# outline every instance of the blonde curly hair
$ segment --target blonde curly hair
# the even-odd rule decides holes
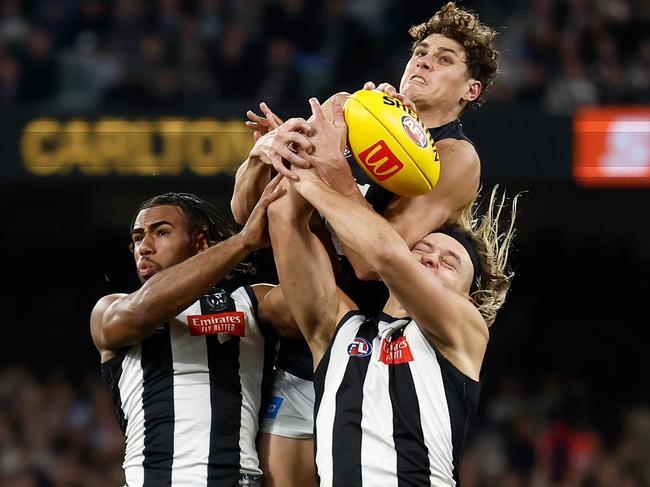
[[[453,2],[448,2],[426,22],[410,28],[409,33],[413,40],[413,49],[431,34],[440,34],[457,42],[464,48],[467,56],[467,64],[470,77],[481,82],[482,88],[480,96],[475,100],[469,103],[469,106],[478,107],[484,103],[486,94],[494,84],[498,68],[499,53],[493,43],[494,38],[497,32],[479,21],[478,16],[470,11],[460,8]]]
[[[478,198],[464,211],[457,223],[443,226],[440,231],[452,230],[464,236],[473,246],[479,257],[480,267],[476,281],[472,287],[473,291],[470,295],[489,328],[495,320],[497,312],[504,304],[514,273],[508,265],[509,252],[515,233],[515,223],[518,200],[522,193],[515,195],[510,204],[509,215],[504,219],[503,211],[507,208],[506,192],[499,193],[499,189],[496,185],[491,193],[486,210],[481,216],[477,216],[478,206]],[[505,230],[501,230],[501,223],[505,219],[507,225]]]

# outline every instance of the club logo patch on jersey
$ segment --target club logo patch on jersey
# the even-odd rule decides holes
[[[364,338],[360,337],[356,337],[349,345],[347,350],[349,355],[353,357],[366,357],[372,353],[372,346],[370,342]]]
[[[199,315],[188,315],[187,319],[190,335],[195,336],[203,336],[223,333],[234,336],[245,337],[245,317],[244,312],[238,311],[232,311],[223,313]]]
[[[375,177],[377,181],[384,181],[397,173],[403,169],[404,165],[392,151],[384,140],[380,140],[365,150],[359,153],[359,159],[367,170]]]
[[[419,147],[426,148],[428,144],[428,139],[426,131],[422,127],[415,119],[407,115],[401,116],[401,122],[404,129],[406,133]]]
[[[405,363],[413,361],[413,356],[405,336],[400,336],[398,339],[389,341],[385,337],[382,341],[380,356],[380,361],[387,365],[393,365]]]
[[[229,297],[227,293],[222,289],[216,289],[212,292],[204,296],[205,304],[210,307],[210,311],[218,312],[225,310],[228,305]]]

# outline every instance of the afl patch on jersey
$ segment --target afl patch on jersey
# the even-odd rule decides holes
[[[237,311],[231,311],[222,313],[198,315],[188,315],[187,318],[190,335],[195,336],[202,336],[222,333],[235,336],[245,337],[245,316],[243,312]]]
[[[353,357],[366,357],[372,353],[372,346],[370,342],[364,338],[360,337],[356,337],[349,345],[347,350],[349,355]]]

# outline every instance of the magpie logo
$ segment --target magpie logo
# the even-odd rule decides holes
[[[228,302],[228,294],[222,289],[217,289],[214,293],[206,295],[205,297],[208,304],[212,309],[214,311],[220,311],[224,310],[227,306]]]

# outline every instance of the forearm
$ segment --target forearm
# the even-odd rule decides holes
[[[249,157],[239,168],[236,175],[232,199],[231,200],[231,211],[236,222],[243,225],[245,223],[260,197],[265,187],[271,179],[272,171],[272,167],[263,163],[257,159]]]
[[[301,331],[311,346],[315,344],[320,347],[325,340],[324,336],[334,322],[338,308],[338,298],[334,276],[328,254],[320,241],[309,229],[309,211],[295,209],[288,200],[280,200],[269,208],[269,227],[277,270],[280,281],[280,286],[292,313]]]
[[[368,207],[367,203],[351,199],[331,188],[321,181],[311,179],[300,183],[296,186],[301,195],[319,211],[330,224],[343,246],[350,250],[352,255],[356,255],[365,261],[371,270],[378,271],[382,260],[382,252],[392,245],[406,245],[401,238],[387,221]]]
[[[252,250],[245,243],[243,238],[238,234],[221,243],[207,249],[185,261],[163,270],[153,276],[137,291],[125,297],[116,304],[117,308],[109,311],[111,317],[104,331],[110,348],[138,342],[145,338],[159,325],[176,316],[208,291],[231,272],[235,265],[242,261]]]

